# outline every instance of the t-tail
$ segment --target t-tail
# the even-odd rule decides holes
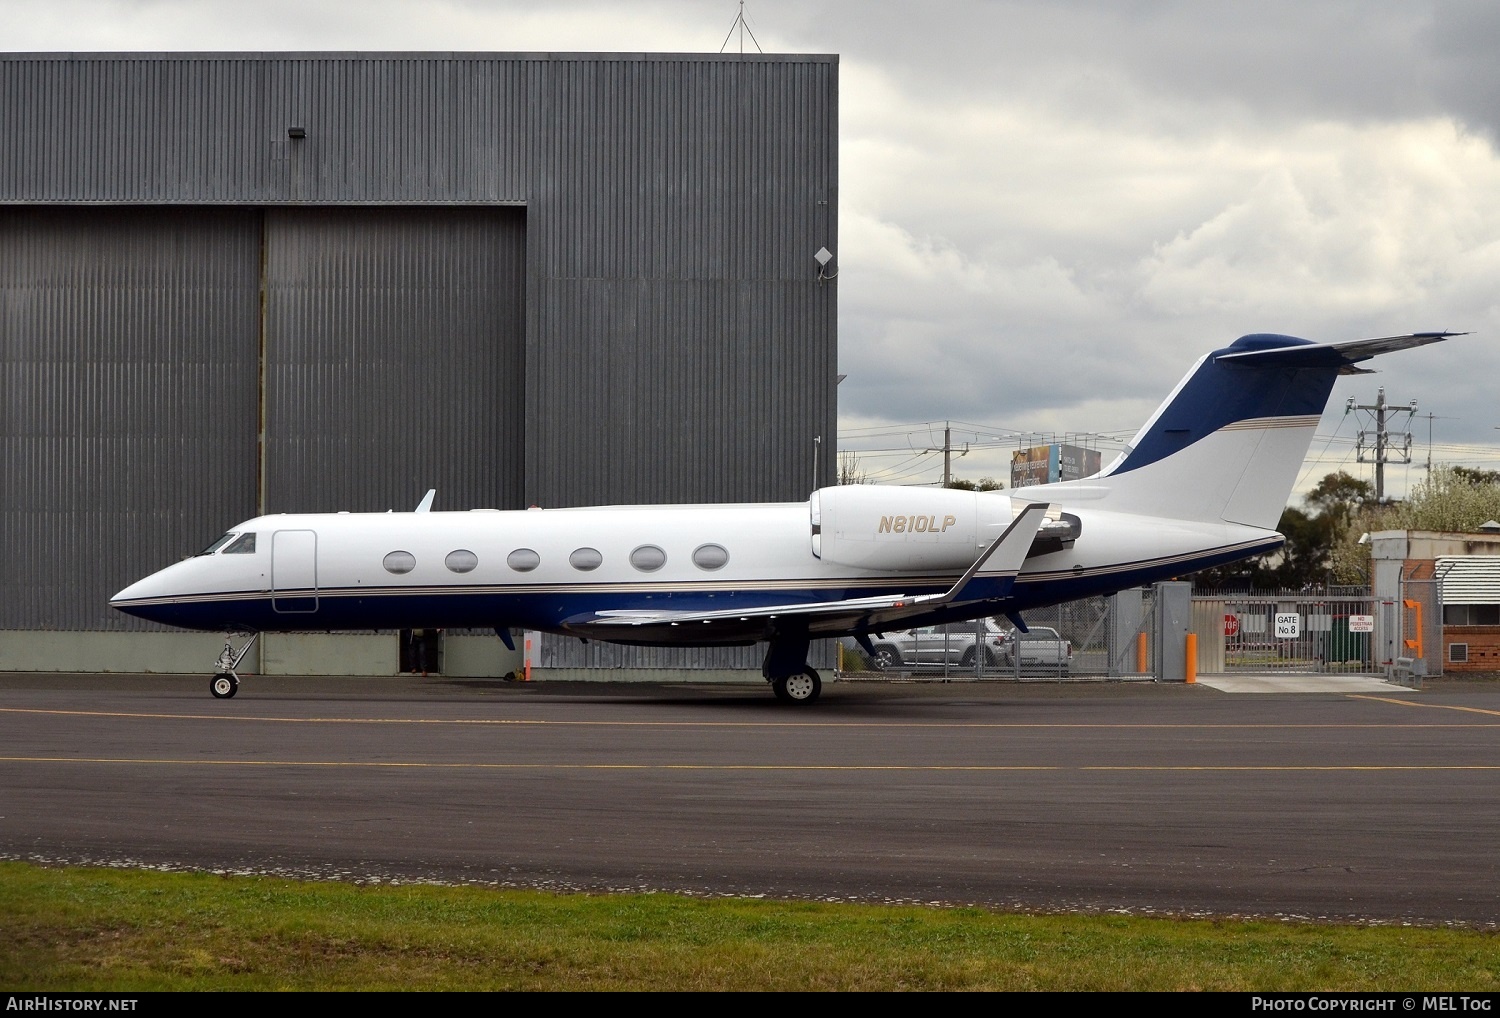
[[[1114,511],[1206,522],[1222,521],[1274,530],[1292,491],[1337,376],[1367,372],[1355,365],[1376,355],[1431,344],[1463,333],[1436,332],[1326,344],[1275,334],[1250,334],[1201,358],[1135,437],[1124,454],[1094,477],[1020,489],[1015,494],[1021,498],[1098,505]]]

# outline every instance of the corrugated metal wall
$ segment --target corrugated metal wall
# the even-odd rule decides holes
[[[664,58],[658,61],[619,59],[534,66],[538,162],[555,170],[535,179],[531,193],[527,376],[533,426],[527,430],[528,501],[544,505],[666,501],[737,501],[805,499],[813,485],[813,438],[821,434],[831,449],[836,428],[836,283],[819,284],[814,255],[822,245],[836,252],[837,98],[835,67],[828,62],[772,62]],[[569,423],[595,419],[602,426],[585,433]],[[557,470],[557,464],[589,464],[589,469]],[[831,462],[822,462],[823,480],[833,477]]]
[[[108,609],[106,599],[131,581],[205,545],[231,522],[254,514],[260,215],[251,211],[154,208],[66,209],[0,208],[0,564],[0,629],[145,629]]]
[[[0,60],[0,202],[86,202],[387,204],[524,202],[529,168],[527,58],[406,54],[7,54]],[[307,132],[301,140],[288,137],[292,126]]]
[[[132,628],[103,609],[101,598],[255,511],[258,488],[268,510],[404,507],[432,484],[443,507],[800,499],[835,473],[831,453],[814,462],[814,438],[834,448],[837,283],[819,284],[814,251],[837,248],[837,60],[834,56],[285,54],[0,55],[0,361],[6,372],[0,523],[5,529],[0,628]],[[263,472],[255,445],[264,339],[267,436]],[[91,408],[119,406],[109,437]],[[44,300],[31,269],[54,279]],[[49,398],[91,410],[48,409]]]
[[[277,209],[266,213],[266,512],[410,510],[430,486],[438,489],[437,508],[523,508],[524,210],[516,209]]]

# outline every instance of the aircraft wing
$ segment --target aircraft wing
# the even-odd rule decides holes
[[[917,616],[944,604],[1001,597],[1009,593],[1037,532],[1044,521],[1049,503],[1028,503],[999,538],[990,544],[948,591],[938,594],[894,595],[706,611],[684,610],[608,610],[566,620],[567,625],[596,630],[679,625],[694,623],[732,622],[743,623],[795,616],[807,619],[816,628],[834,628],[841,622],[862,624],[865,629],[876,629],[893,625],[905,617]]]

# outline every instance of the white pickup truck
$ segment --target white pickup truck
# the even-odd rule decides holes
[[[1070,641],[1063,639],[1056,630],[1048,627],[1032,626],[1028,632],[1022,633],[1014,629],[1008,630],[1001,636],[999,648],[1000,665],[1006,668],[1015,668],[1019,665],[1020,670],[1051,674],[1067,674],[1070,668],[1073,651]]]

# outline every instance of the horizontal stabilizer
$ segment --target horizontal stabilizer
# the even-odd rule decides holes
[[[1270,345],[1261,349],[1240,350],[1216,355],[1219,361],[1243,363],[1260,366],[1317,367],[1335,367],[1341,374],[1360,373],[1363,369],[1354,368],[1355,364],[1382,354],[1424,346],[1468,333],[1448,332],[1428,332],[1389,337],[1357,340],[1325,344],[1309,344],[1304,341],[1282,345]],[[1268,339],[1290,339],[1290,337],[1254,337]]]

